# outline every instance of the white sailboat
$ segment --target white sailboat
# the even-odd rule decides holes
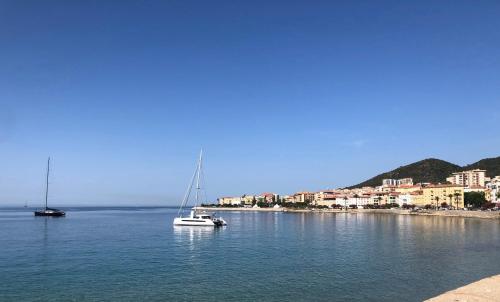
[[[203,153],[201,149],[198,162],[190,183],[186,191],[185,195],[178,212],[178,217],[174,218],[173,222],[174,226],[206,226],[215,227],[227,225],[227,223],[220,217],[216,217],[205,212],[201,213],[197,213],[196,207],[198,204],[200,196],[200,177],[202,166]],[[191,209],[189,217],[182,217],[182,210],[186,205],[190,197],[192,188],[194,184],[195,178],[196,180],[195,207]]]

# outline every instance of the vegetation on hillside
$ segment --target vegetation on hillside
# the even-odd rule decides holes
[[[489,158],[483,159],[475,163],[468,165],[464,166],[462,169],[466,170],[477,169],[482,169],[487,170],[486,175],[489,177],[494,177],[500,175],[500,157],[495,157],[497,158]]]
[[[397,179],[411,177],[414,182],[431,182],[435,183],[440,182],[444,182],[445,180],[451,173],[459,171],[462,167],[442,160],[430,158],[416,162],[376,176],[350,188],[368,186],[377,186],[381,185],[383,179]]]
[[[500,175],[500,157],[484,159],[472,164],[461,167],[452,163],[438,159],[431,158],[419,161],[376,176],[356,185],[349,187],[352,188],[367,186],[377,186],[381,185],[383,179],[397,179],[410,177],[413,178],[414,183],[424,182],[437,183],[445,183],[447,178],[451,173],[461,171],[475,169],[483,169],[487,170],[487,176],[493,177],[494,176]]]

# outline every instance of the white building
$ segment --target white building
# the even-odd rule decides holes
[[[218,199],[219,205],[241,205],[244,203],[244,199],[241,197],[222,197]]]
[[[349,207],[354,206],[363,207],[369,204],[371,204],[371,196],[367,195],[360,195],[356,197],[354,196],[356,195],[345,195],[341,196],[338,196],[335,201],[334,204],[338,205],[339,206],[347,206]]]
[[[486,170],[476,169],[472,170],[464,171],[460,172],[452,173],[452,175],[446,179],[446,180],[452,184],[460,185],[466,187],[484,187],[487,179],[486,176]]]
[[[388,187],[392,186],[409,185],[413,185],[413,179],[411,178],[404,178],[400,179],[383,179],[382,184],[382,186]]]
[[[397,202],[399,206],[407,205],[411,205],[414,204],[413,195],[409,193],[404,193],[406,194],[400,194],[397,199]]]
[[[496,203],[500,203],[500,176],[493,177],[485,186],[491,190],[491,202]]]
[[[386,187],[389,186],[397,186],[397,179],[383,179],[382,181],[382,185]]]

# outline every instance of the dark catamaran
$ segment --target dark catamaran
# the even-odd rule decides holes
[[[47,163],[46,183],[45,202],[45,208],[42,210],[35,211],[34,214],[36,216],[49,216],[58,217],[65,216],[65,212],[57,209],[52,208],[48,208],[48,184],[50,168],[50,158],[49,156]]]

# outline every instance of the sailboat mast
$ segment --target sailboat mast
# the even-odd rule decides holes
[[[48,207],[48,203],[47,205],[48,199],[48,186],[49,180],[50,164],[50,158],[49,156],[47,163],[47,167],[46,180],[46,184],[45,201],[45,209],[49,208]]]
[[[202,166],[202,154],[203,152],[201,148],[198,164],[197,173],[196,191],[196,196],[195,198],[196,202],[195,206],[198,206],[199,199],[200,183],[200,174]]]

